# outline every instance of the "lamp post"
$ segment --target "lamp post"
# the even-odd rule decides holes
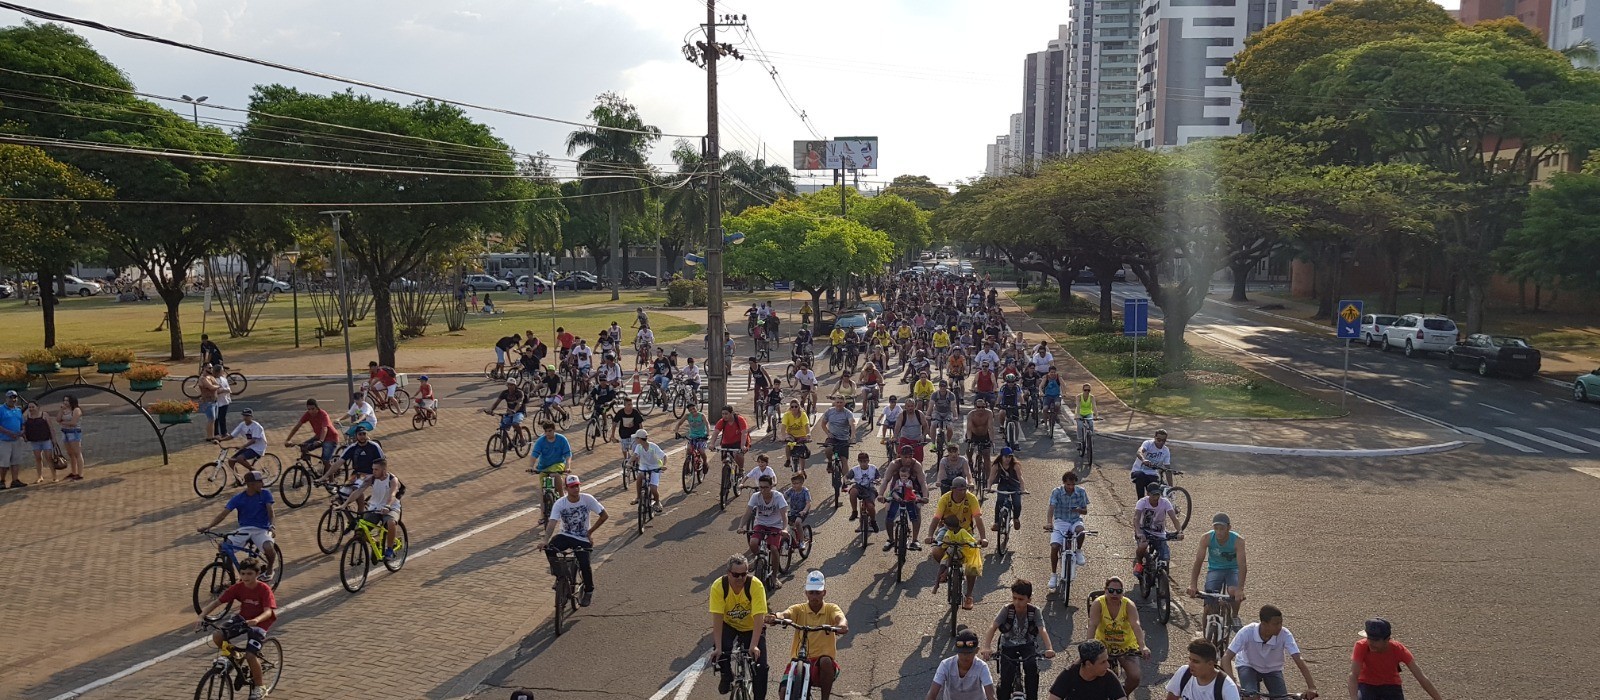
[[[206,101],[209,97],[203,95],[193,99],[189,95],[185,94],[180,96],[182,100],[190,104],[192,108],[192,116],[194,124],[198,127],[198,104]]]
[[[347,210],[332,210],[319,213],[331,216],[334,242],[335,260],[339,288],[341,333],[344,339],[344,351],[347,369],[347,396],[355,396],[349,333],[349,302],[346,288],[341,227],[341,216],[348,216],[351,212]]]
[[[300,346],[300,334],[298,310],[298,259],[300,252],[297,245],[295,250],[287,251],[283,254],[290,264],[291,290],[293,310],[294,346],[297,350]]]

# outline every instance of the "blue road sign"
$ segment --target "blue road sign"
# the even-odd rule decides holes
[[[1144,298],[1129,298],[1124,301],[1124,322],[1123,335],[1128,336],[1135,336],[1142,337],[1148,335],[1148,322],[1149,300]]]
[[[1360,323],[1363,313],[1363,302],[1359,300],[1340,300],[1337,306],[1336,320],[1337,338],[1342,339],[1360,339]]]

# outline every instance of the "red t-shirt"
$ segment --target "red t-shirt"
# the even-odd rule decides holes
[[[331,418],[325,410],[318,408],[313,411],[306,411],[294,427],[298,428],[301,424],[310,424],[313,434],[317,439],[325,441],[336,438],[336,432]]]
[[[742,446],[745,432],[748,428],[748,424],[742,416],[736,416],[735,420],[731,422],[727,419],[721,419],[715,424],[715,429],[722,432],[721,442],[723,446],[733,447]]]
[[[370,378],[378,381],[385,387],[396,384],[397,378],[394,372],[385,368],[380,367],[369,371]]]
[[[995,380],[992,373],[985,371],[978,374],[974,381],[974,387],[975,391],[987,393],[995,391]]]
[[[573,346],[575,339],[574,335],[570,333],[564,332],[558,335],[558,340],[563,350],[570,350]]]
[[[269,584],[259,582],[252,588],[243,583],[236,583],[232,585],[221,594],[220,599],[223,603],[238,602],[240,606],[239,614],[247,620],[252,620],[269,610],[276,610],[276,603],[274,594]],[[268,630],[275,621],[275,614],[258,626]]]
[[[1383,652],[1371,650],[1367,638],[1356,641],[1351,659],[1362,666],[1358,678],[1358,683],[1379,686],[1401,686],[1400,665],[1413,662],[1413,657],[1407,648],[1401,643],[1390,641]]]

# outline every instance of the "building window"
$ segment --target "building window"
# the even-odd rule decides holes
[[[1232,38],[1214,38],[1205,40],[1205,46],[1230,47],[1235,45],[1235,40]]]
[[[1218,98],[1212,97],[1207,98],[1203,98],[1203,104],[1206,106],[1231,106],[1231,97],[1222,97]]]
[[[1236,0],[1171,0],[1172,7],[1232,7],[1236,6]]]
[[[1230,78],[1223,77],[1225,78],[1207,78],[1202,81],[1202,85],[1207,86],[1228,86],[1233,84],[1233,80]]]
[[[1193,26],[1235,26],[1235,17],[1197,17],[1192,20]]]
[[[1571,24],[1572,28],[1576,29],[1582,27],[1584,23],[1584,15],[1578,15],[1573,17]]]

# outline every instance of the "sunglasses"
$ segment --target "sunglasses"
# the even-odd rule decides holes
[[[1108,588],[1105,592],[1109,595],[1120,595],[1123,593],[1123,589],[1117,588]]]
[[[749,571],[739,572],[733,572],[729,571],[727,575],[733,578],[742,578],[749,575]]]

